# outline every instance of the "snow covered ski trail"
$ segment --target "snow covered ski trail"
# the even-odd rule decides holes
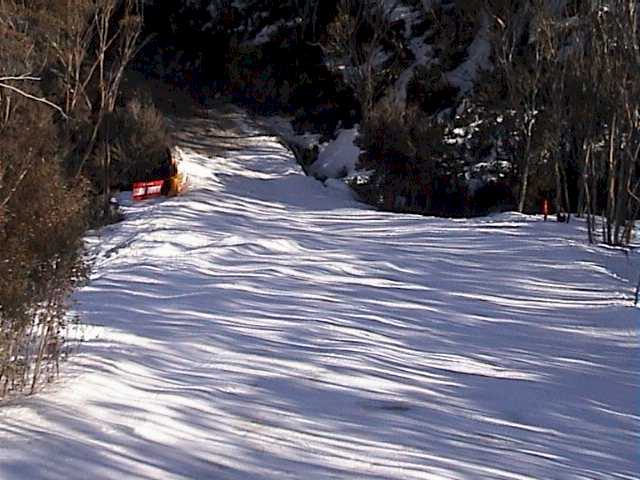
[[[581,224],[561,225],[515,214],[457,221],[380,213],[358,204],[348,194],[303,176],[289,153],[274,139],[252,128],[239,111],[228,109],[180,124],[180,138],[192,184],[186,196],[127,206],[127,221],[106,229],[93,241],[97,254],[92,282],[77,294],[77,309],[87,326],[85,344],[64,369],[63,379],[42,394],[0,409],[0,479],[473,479],[633,479],[639,472],[638,310],[629,306],[633,287],[629,266],[617,254],[586,247]]]

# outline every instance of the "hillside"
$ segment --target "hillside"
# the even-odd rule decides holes
[[[639,255],[588,246],[582,220],[566,225],[513,213],[472,220],[451,220],[380,212],[355,201],[347,191],[327,187],[303,174],[288,149],[256,127],[238,108],[228,108],[176,123],[178,141],[192,182],[188,193],[178,198],[132,204],[125,199],[125,221],[98,231],[88,238],[96,262],[89,284],[75,294],[76,308],[86,325],[82,347],[63,368],[64,378],[41,394],[0,409],[0,478],[5,480],[40,479],[300,479],[638,479],[638,311],[630,305]]]

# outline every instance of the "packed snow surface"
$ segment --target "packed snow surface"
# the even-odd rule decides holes
[[[638,309],[631,306],[633,262],[621,252],[587,247],[582,223],[566,225],[513,214],[459,221],[379,213],[355,202],[350,196],[302,175],[290,154],[273,138],[264,136],[230,109],[226,133],[214,125],[221,115],[184,122],[179,128],[192,188],[182,197],[127,206],[125,222],[105,229],[91,241],[97,259],[91,282],[76,295],[77,309],[86,323],[85,342],[63,369],[63,379],[36,396],[0,408],[0,478],[4,480],[45,479],[565,479],[639,479]]]

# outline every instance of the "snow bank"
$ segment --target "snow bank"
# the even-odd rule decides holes
[[[302,134],[296,133],[293,127],[292,122],[293,119],[279,116],[260,117],[260,124],[280,137],[287,142],[295,144],[305,148],[310,148],[320,143],[321,134],[306,132]]]
[[[494,479],[633,479],[640,473],[638,397],[638,309],[629,306],[639,264],[615,249],[605,250],[585,245],[584,223],[558,224],[516,214],[459,221],[375,212],[302,174],[289,152],[273,138],[249,127],[239,113],[232,132],[220,132],[212,118],[185,122],[178,133],[192,187],[185,196],[128,205],[126,222],[103,229],[94,240],[97,258],[91,282],[76,295],[77,308],[87,325],[83,347],[63,369],[63,380],[45,393],[0,409],[0,477],[4,480],[46,479],[223,480],[302,479]]]
[[[310,169],[310,173],[319,178],[342,178],[352,175],[355,171],[361,151],[355,144],[358,133],[358,127],[341,131],[335,141],[329,143],[321,147],[318,160],[311,165]]]

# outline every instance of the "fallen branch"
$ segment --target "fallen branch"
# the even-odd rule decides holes
[[[42,79],[39,77],[37,77],[26,74],[22,75],[16,76],[10,76],[0,77],[0,82],[11,81],[39,81]]]
[[[14,92],[26,98],[37,102],[42,103],[54,109],[60,113],[64,117],[62,118],[68,119],[67,115],[61,107],[43,97],[38,97],[27,92],[14,86],[2,82],[0,77],[0,87]]]

